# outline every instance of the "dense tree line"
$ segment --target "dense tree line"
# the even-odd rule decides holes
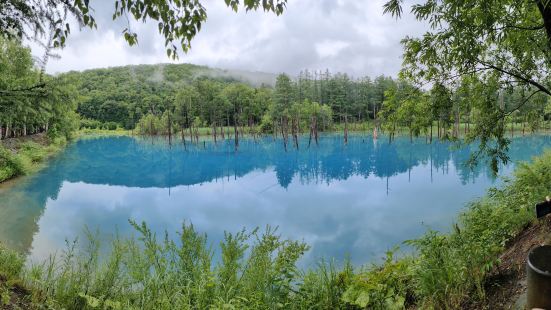
[[[354,79],[345,74],[332,74],[327,70],[323,72],[302,71],[294,80],[287,76],[289,84],[275,94],[273,85],[264,85],[255,88],[234,78],[226,77],[216,78],[203,73],[208,68],[185,64],[180,65],[144,65],[90,70],[83,72],[71,72],[62,75],[73,82],[82,96],[82,100],[79,104],[78,111],[83,117],[104,122],[117,122],[121,126],[129,129],[134,127],[140,118],[149,113],[160,115],[170,108],[175,109],[177,101],[187,96],[189,113],[192,114],[191,123],[197,116],[210,127],[215,123],[229,125],[234,123],[231,104],[237,104],[236,100],[244,101],[238,111],[244,113],[247,119],[239,120],[247,124],[260,124],[263,115],[268,109],[275,96],[285,92],[289,99],[288,103],[309,101],[329,106],[334,111],[333,118],[334,122],[355,121],[362,121],[375,118],[385,98],[385,92],[394,82],[391,77],[380,76],[373,80],[368,77],[360,79]]]
[[[228,136],[228,127],[233,127],[231,134],[238,144],[239,135],[245,132],[256,134],[261,132],[282,135],[286,147],[290,135],[295,146],[298,134],[308,132],[315,140],[319,130],[324,130],[334,123],[362,122],[371,119],[376,119],[385,99],[385,92],[396,83],[391,77],[380,76],[373,80],[369,78],[354,79],[345,74],[331,74],[328,70],[317,72],[303,71],[294,79],[284,74],[279,75],[274,86],[266,85],[254,87],[235,78],[210,76],[203,74],[207,68],[184,64],[178,65],[132,66],[67,73],[62,76],[72,81],[79,90],[81,95],[78,111],[83,118],[107,122],[115,122],[128,129],[136,128],[143,134],[171,134],[177,132],[192,139],[197,139],[199,128],[209,127],[214,138]],[[91,123],[84,120],[83,125],[87,126]]]
[[[490,83],[475,77],[465,77],[452,84],[434,83],[430,89],[419,88],[404,80],[381,76],[374,79],[367,77],[356,79],[341,73],[332,74],[329,70],[321,71],[303,71],[296,77],[292,78],[284,73],[277,76],[275,85],[265,85],[254,87],[235,78],[210,76],[203,74],[207,68],[190,65],[144,65],[74,72],[62,75],[75,83],[82,96],[77,111],[85,118],[118,125],[129,129],[136,128],[143,134],[160,134],[171,135],[177,133],[184,139],[197,141],[202,128],[211,128],[207,131],[215,140],[232,136],[238,146],[240,136],[246,132],[254,136],[263,133],[270,133],[282,137],[285,147],[291,144],[298,149],[298,135],[310,134],[310,141],[317,141],[318,133],[337,124],[342,128],[346,143],[350,125],[370,121],[374,129],[387,133],[391,141],[398,131],[406,129],[411,137],[425,135],[430,143],[434,137],[445,139],[455,139],[463,136],[473,140],[480,137],[486,123],[496,121],[490,118],[501,118],[501,126],[510,126],[514,129],[516,123],[520,124],[523,134],[541,128],[550,110],[545,97],[540,93],[533,94],[521,87],[500,88],[497,83]],[[504,118],[493,108],[497,103],[508,115]],[[496,135],[481,142],[489,143]],[[83,125],[88,126],[89,122],[84,121]]]
[[[40,69],[36,67],[29,48],[23,47],[18,40],[11,40],[0,38],[0,138],[4,139],[42,132],[46,132],[51,136],[63,136],[70,137],[71,132],[78,127],[78,116],[75,112],[77,101],[77,90],[63,78],[58,78],[46,75]]]

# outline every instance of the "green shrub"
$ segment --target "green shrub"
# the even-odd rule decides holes
[[[11,178],[17,176],[25,174],[27,172],[28,166],[23,158],[13,153],[9,150],[1,146],[0,147],[0,182]]]
[[[260,132],[265,133],[273,133],[274,128],[273,127],[273,121],[269,114],[264,114],[262,117],[259,127],[260,128]]]
[[[117,130],[118,126],[119,125],[115,122],[107,122],[103,124],[103,129],[110,130]]]
[[[88,119],[85,118],[80,120],[80,129],[101,129],[103,124],[99,121],[98,120]]]
[[[20,145],[18,154],[21,156],[25,156],[29,158],[33,163],[41,162],[47,155],[47,153],[45,147],[41,146],[41,145],[31,141],[29,141]]]
[[[115,240],[112,244],[110,253],[106,258],[98,259],[100,248],[97,238],[89,234],[89,240],[83,251],[77,251],[76,243],[71,243],[60,259],[52,259],[42,265],[34,265],[26,275],[26,283],[34,289],[36,302],[53,304],[55,308],[77,309],[88,308],[152,309],[213,308],[300,308],[301,299],[296,291],[301,274],[296,266],[297,261],[307,249],[306,245],[300,242],[280,239],[270,227],[262,235],[256,230],[250,233],[243,231],[236,234],[226,234],[221,246],[221,260],[214,265],[212,250],[205,235],[197,233],[192,225],[183,225],[178,243],[166,237],[159,241],[145,224],[131,223],[139,233],[139,239]]]
[[[470,204],[466,211],[460,215],[459,222],[450,233],[444,234],[430,231],[420,239],[408,241],[418,252],[413,269],[413,277],[416,298],[428,307],[458,308],[465,299],[481,299],[485,298],[484,283],[488,274],[498,263],[498,257],[505,247],[506,243],[534,220],[533,205],[549,194],[549,184],[551,184],[551,152],[547,151],[542,156],[535,158],[531,164],[520,164],[515,171],[514,178],[505,180],[504,186],[500,189],[490,189],[486,197]]]
[[[361,308],[376,309],[403,309],[406,305],[406,300],[411,296],[412,284],[411,260],[405,258],[397,260],[394,259],[394,251],[388,251],[385,262],[380,266],[373,266],[355,276],[342,297],[343,301]]]

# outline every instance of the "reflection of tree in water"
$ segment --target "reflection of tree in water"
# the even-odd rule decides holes
[[[450,164],[456,169],[463,182],[476,178],[483,172],[491,176],[491,171],[484,165],[479,165],[473,170],[465,165],[472,151],[477,149],[475,145],[454,149],[450,142],[435,142],[427,145],[422,139],[412,144],[405,138],[398,138],[391,144],[380,141],[376,142],[359,137],[351,136],[349,145],[343,145],[341,137],[336,136],[325,136],[320,139],[320,145],[285,152],[279,142],[266,138],[258,142],[244,140],[238,152],[234,151],[231,141],[220,142],[216,145],[212,142],[191,146],[184,150],[183,145],[174,145],[171,150],[161,138],[152,143],[127,137],[81,140],[71,146],[46,169],[24,184],[23,187],[48,194],[39,201],[44,202],[47,197],[56,199],[62,181],[117,185],[132,187],[157,187],[164,188],[177,186],[198,184],[228,177],[240,177],[256,169],[274,169],[279,183],[282,187],[288,187],[296,174],[303,183],[337,180],[343,180],[355,175],[366,177],[373,175],[380,178],[390,177],[410,171],[413,167],[431,164],[436,173],[446,173]],[[532,154],[541,153],[550,139],[541,137],[526,137],[517,139],[511,144],[510,155],[512,161],[529,160]]]
[[[168,188],[180,185],[190,185],[243,176],[254,170],[274,170],[280,186],[287,188],[296,176],[303,183],[328,183],[334,180],[343,180],[356,175],[366,178],[370,176],[386,179],[404,173],[410,173],[413,168],[420,165],[429,166],[435,173],[445,173],[453,166],[463,183],[470,182],[482,174],[491,175],[491,170],[485,165],[479,165],[473,171],[465,165],[472,151],[477,150],[475,145],[450,150],[452,143],[442,142],[425,143],[424,139],[418,139],[412,145],[408,138],[397,138],[391,145],[384,139],[374,141],[365,137],[351,136],[347,145],[342,144],[342,137],[329,135],[321,137],[319,146],[313,145],[308,149],[306,138],[300,143],[300,150],[289,149],[286,153],[280,142],[271,138],[264,138],[257,142],[247,139],[240,141],[239,151],[235,152],[232,140],[215,143],[211,142],[189,145],[185,150],[183,144],[175,143],[170,149],[164,139],[136,139],[128,137],[104,138],[81,140],[69,146],[65,152],[53,160],[47,168],[15,185],[12,189],[0,194],[0,214],[3,220],[0,235],[2,243],[23,238],[10,238],[9,234],[18,234],[23,231],[35,233],[38,229],[37,222],[41,215],[48,199],[56,200],[63,181],[127,186]],[[551,140],[547,137],[530,136],[516,139],[511,145],[509,153],[512,161],[529,160],[532,154],[541,153]],[[32,235],[21,244],[12,246],[27,251],[32,241]]]

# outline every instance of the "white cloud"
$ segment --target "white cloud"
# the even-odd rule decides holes
[[[221,68],[296,74],[303,69],[325,69],[346,72],[355,76],[387,74],[396,75],[400,67],[402,50],[400,40],[407,35],[417,36],[425,30],[425,26],[417,22],[409,15],[397,20],[387,15],[382,15],[383,0],[372,1],[350,0],[289,0],[286,11],[279,17],[262,11],[234,13],[219,0],[205,0],[208,18],[201,31],[192,42],[192,50],[177,61]],[[46,70],[51,73],[131,64],[171,62],[166,55],[163,38],[158,34],[155,25],[132,22],[131,26],[139,35],[139,46],[129,47],[120,33],[125,27],[121,22],[111,22],[111,2],[92,1],[98,23],[98,29],[77,31],[75,26],[64,50],[60,51],[61,59],[50,61]],[[34,53],[39,57],[41,51],[35,48]]]
[[[338,55],[340,51],[342,51],[344,48],[349,46],[350,44],[346,42],[340,41],[333,41],[325,40],[325,41],[318,43],[315,44],[316,51],[320,58],[334,57]]]

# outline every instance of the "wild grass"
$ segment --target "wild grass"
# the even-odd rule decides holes
[[[77,131],[76,135],[77,137],[82,139],[83,138],[99,136],[125,136],[132,135],[132,131],[121,128],[113,129],[115,130],[105,129],[99,129],[83,128],[78,131]]]
[[[30,290],[33,304],[42,307],[73,309],[347,309],[355,308],[382,309],[426,308],[431,309],[461,309],[467,300],[483,300],[486,293],[484,289],[488,274],[499,262],[498,257],[510,240],[534,220],[532,205],[547,195],[551,181],[551,152],[547,152],[530,163],[519,165],[512,178],[506,180],[500,189],[491,189],[485,197],[468,205],[449,233],[429,231],[422,237],[405,242],[416,250],[411,255],[398,258],[390,250],[383,263],[354,269],[348,261],[339,269],[334,262],[322,260],[316,268],[302,271],[296,264],[309,246],[299,241],[281,239],[274,229],[243,231],[233,234],[227,233],[219,246],[220,258],[214,259],[214,249],[209,245],[207,236],[196,231],[192,224],[183,224],[178,240],[171,240],[167,234],[157,237],[145,223],[131,222],[137,233],[137,238],[123,239],[115,238],[106,254],[97,238],[92,233],[84,245],[69,243],[63,253],[40,264],[22,267],[23,258],[5,249],[0,250],[0,276],[20,279]]]
[[[14,177],[25,173],[26,163],[22,159],[12,152],[4,147],[0,146],[0,182]]]
[[[9,149],[1,145],[0,146],[0,183],[6,180],[19,176],[28,174],[39,169],[47,158],[60,151],[67,142],[64,137],[58,137],[54,138],[48,138],[48,143],[44,145],[31,141],[17,142],[15,148]]]
[[[76,243],[69,243],[66,250],[58,257],[53,257],[42,264],[30,266],[21,276],[28,288],[32,288],[34,304],[66,309],[255,309],[301,309],[308,308],[335,309],[343,306],[340,297],[352,274],[350,265],[342,271],[337,271],[333,264],[321,263],[318,270],[303,273],[296,266],[297,261],[309,247],[299,241],[283,240],[269,227],[261,233],[257,230],[250,232],[242,231],[235,234],[226,233],[224,240],[220,243],[221,257],[216,264],[213,259],[213,250],[208,245],[206,236],[197,232],[192,225],[184,224],[180,233],[180,240],[174,241],[165,236],[158,238],[145,224],[131,223],[138,233],[138,237],[124,240],[116,239],[112,242],[110,254],[103,258],[99,256],[100,246],[98,239],[91,235],[84,247],[78,247]]]

